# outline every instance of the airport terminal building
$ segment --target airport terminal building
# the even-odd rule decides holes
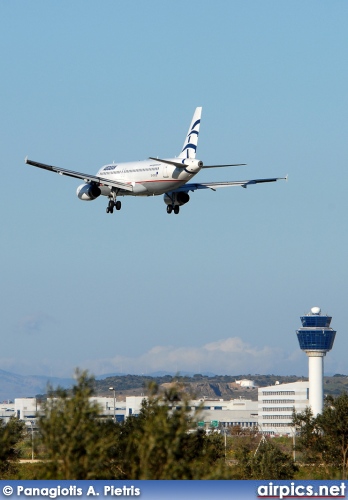
[[[299,413],[304,411],[309,404],[309,381],[299,381],[294,383],[282,384],[277,384],[272,386],[264,387],[258,389],[258,424],[261,431],[266,434],[275,435],[279,434],[284,435],[291,435],[293,432],[293,428],[291,425],[293,412]]]
[[[208,430],[216,428],[223,429],[238,426],[243,430],[254,429],[269,435],[291,435],[293,431],[291,425],[293,411],[302,412],[309,403],[309,382],[298,381],[293,383],[285,384],[280,384],[258,388],[258,402],[243,398],[229,400],[204,398],[190,401],[192,415],[196,415],[200,426]],[[100,418],[112,418],[120,422],[131,416],[139,415],[144,396],[125,397],[125,401],[114,401],[114,397],[92,397],[91,401],[98,402],[100,409]],[[35,427],[37,415],[43,411],[39,402],[36,398],[16,398],[14,403],[0,403],[0,418],[6,422],[11,417],[16,417],[24,421],[29,429]],[[172,411],[181,406],[179,401],[172,407]]]
[[[199,399],[188,402],[191,409],[192,415],[196,415],[201,425],[208,429],[212,422],[218,422],[219,427],[225,427],[237,425],[243,428],[248,428],[257,427],[258,423],[257,416],[258,406],[257,401],[242,399],[236,399],[228,401],[221,399]],[[138,416],[140,412],[144,396],[138,396],[136,397],[126,397],[126,401],[116,401],[114,406],[114,402],[113,398],[107,397],[92,397],[91,400],[97,402],[100,408],[100,418],[113,418],[120,423],[130,416]],[[3,420],[8,421],[10,417],[16,417],[24,421],[28,427],[34,425],[38,414],[42,413],[43,410],[36,398],[16,398],[14,403],[2,403],[0,406],[0,416]],[[180,407],[180,401],[171,407],[173,412]]]

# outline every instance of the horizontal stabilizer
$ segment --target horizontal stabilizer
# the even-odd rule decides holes
[[[186,165],[182,163],[169,160],[160,159],[160,158],[149,157],[149,159],[158,161],[159,162],[169,164],[174,166],[178,168],[183,168],[183,170],[186,166]]]
[[[167,160],[153,157],[149,157],[149,159],[158,161],[159,162],[169,164],[174,166],[178,168],[185,168],[187,165],[183,162],[185,162],[185,158],[182,162],[178,162],[171,160]],[[200,168],[213,168],[228,167],[243,166],[247,164],[234,164],[214,165],[207,165],[207,166],[203,164],[204,165]]]
[[[216,168],[227,167],[244,166],[248,164],[224,164],[222,165],[203,165],[202,169],[203,168]]]

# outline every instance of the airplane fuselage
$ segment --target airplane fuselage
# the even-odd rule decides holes
[[[129,195],[132,196],[151,196],[160,195],[174,190],[191,180],[197,172],[190,172],[183,168],[178,168],[169,164],[160,163],[153,160],[144,160],[135,162],[117,163],[109,164],[102,167],[96,175],[101,178],[126,183],[131,183],[133,187],[133,191],[128,191],[120,190],[119,196]],[[107,186],[100,185],[101,194],[105,196],[110,196],[111,188]],[[179,161],[174,158],[167,161]]]

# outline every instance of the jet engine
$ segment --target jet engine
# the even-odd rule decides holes
[[[91,183],[87,183],[79,186],[76,191],[78,198],[84,201],[90,201],[95,199],[101,195],[101,191],[99,187],[95,184]]]
[[[176,192],[178,193],[169,192],[164,195],[164,202],[168,205],[176,206],[181,206],[185,204],[190,200],[190,195],[186,192]]]
[[[199,160],[187,158],[184,161],[185,170],[191,173],[197,173],[203,166],[203,162]]]

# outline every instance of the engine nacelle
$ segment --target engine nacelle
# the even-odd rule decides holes
[[[181,192],[175,193],[171,192],[169,193],[164,195],[164,202],[168,205],[173,205],[173,206],[177,205],[181,206],[185,204],[190,200],[190,195],[186,192]]]
[[[186,171],[190,172],[191,173],[197,173],[203,166],[203,162],[199,160],[187,158],[188,159],[185,159],[183,163],[185,167]]]
[[[95,199],[101,195],[101,190],[96,184],[86,183],[79,186],[76,191],[78,198],[84,201],[90,201]]]

